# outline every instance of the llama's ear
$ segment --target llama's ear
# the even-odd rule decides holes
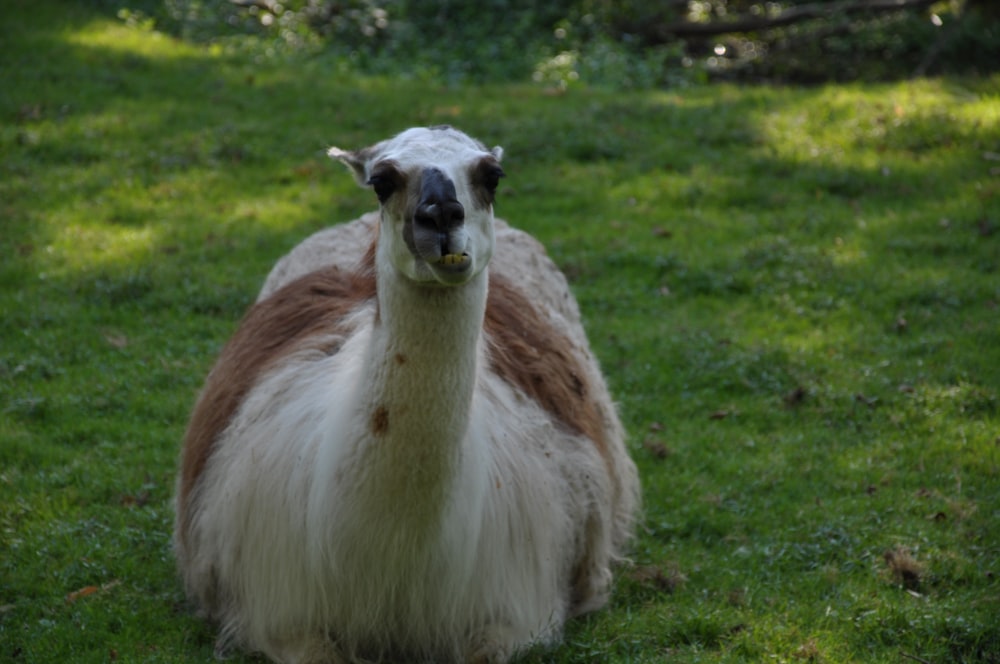
[[[363,150],[355,151],[346,151],[336,147],[330,147],[327,152],[328,156],[341,162],[349,168],[358,184],[362,186],[367,186],[368,177],[366,172],[367,156],[367,151]]]
[[[498,162],[502,160],[502,158],[504,151],[502,147],[498,146],[494,146],[490,152]]]

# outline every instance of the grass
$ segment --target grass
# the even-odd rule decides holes
[[[1000,646],[1000,77],[800,89],[726,86],[625,94],[581,87],[559,96],[529,85],[492,85],[453,89],[426,82],[363,78],[331,59],[256,62],[173,40],[79,3],[21,0],[6,8],[0,41],[0,565],[0,660],[16,662],[203,662],[212,658],[213,632],[185,607],[169,551],[173,478],[179,441],[200,382],[274,261],[308,233],[372,208],[372,197],[322,155],[326,145],[363,146],[410,125],[449,122],[507,150],[498,213],[540,237],[574,283],[594,345],[618,399],[644,483],[645,524],[609,609],[571,623],[561,649],[527,653],[525,662],[999,662]]]

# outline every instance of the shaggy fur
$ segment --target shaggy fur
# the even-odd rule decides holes
[[[310,238],[279,263],[210,374],[188,427],[178,480],[175,549],[187,593],[221,629],[219,645],[263,652],[276,661],[305,664],[386,658],[413,661],[502,662],[530,644],[556,642],[568,617],[603,606],[610,590],[611,567],[630,539],[639,493],[635,468],[625,449],[622,429],[563,277],[532,238],[492,218],[492,203],[501,154],[450,128],[417,129],[357,152],[332,151],[364,183],[371,182],[381,202],[380,213]],[[429,224],[414,217],[439,214],[443,203],[465,212]]]

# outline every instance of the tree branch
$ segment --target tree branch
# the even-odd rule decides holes
[[[245,8],[255,7],[267,11],[274,13],[274,9],[278,3],[277,0],[229,0],[230,3],[237,6]]]
[[[785,26],[807,20],[866,12],[884,12],[922,9],[933,5],[937,0],[848,0],[834,3],[816,3],[794,6],[771,16],[742,16],[735,19],[704,22],[682,21],[664,25],[654,25],[634,26],[634,32],[651,43],[663,43],[679,37],[705,37],[724,34],[762,31]]]
[[[971,3],[967,3],[959,12],[956,20],[952,21],[941,30],[938,37],[926,52],[922,60],[913,73],[914,78],[925,76],[929,70],[933,65],[941,53],[952,39],[954,35],[958,33],[960,26],[964,23],[966,18],[969,14],[969,8]]]

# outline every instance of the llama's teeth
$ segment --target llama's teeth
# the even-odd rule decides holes
[[[456,265],[464,263],[469,257],[465,254],[446,254],[439,259],[439,263],[445,265]]]

